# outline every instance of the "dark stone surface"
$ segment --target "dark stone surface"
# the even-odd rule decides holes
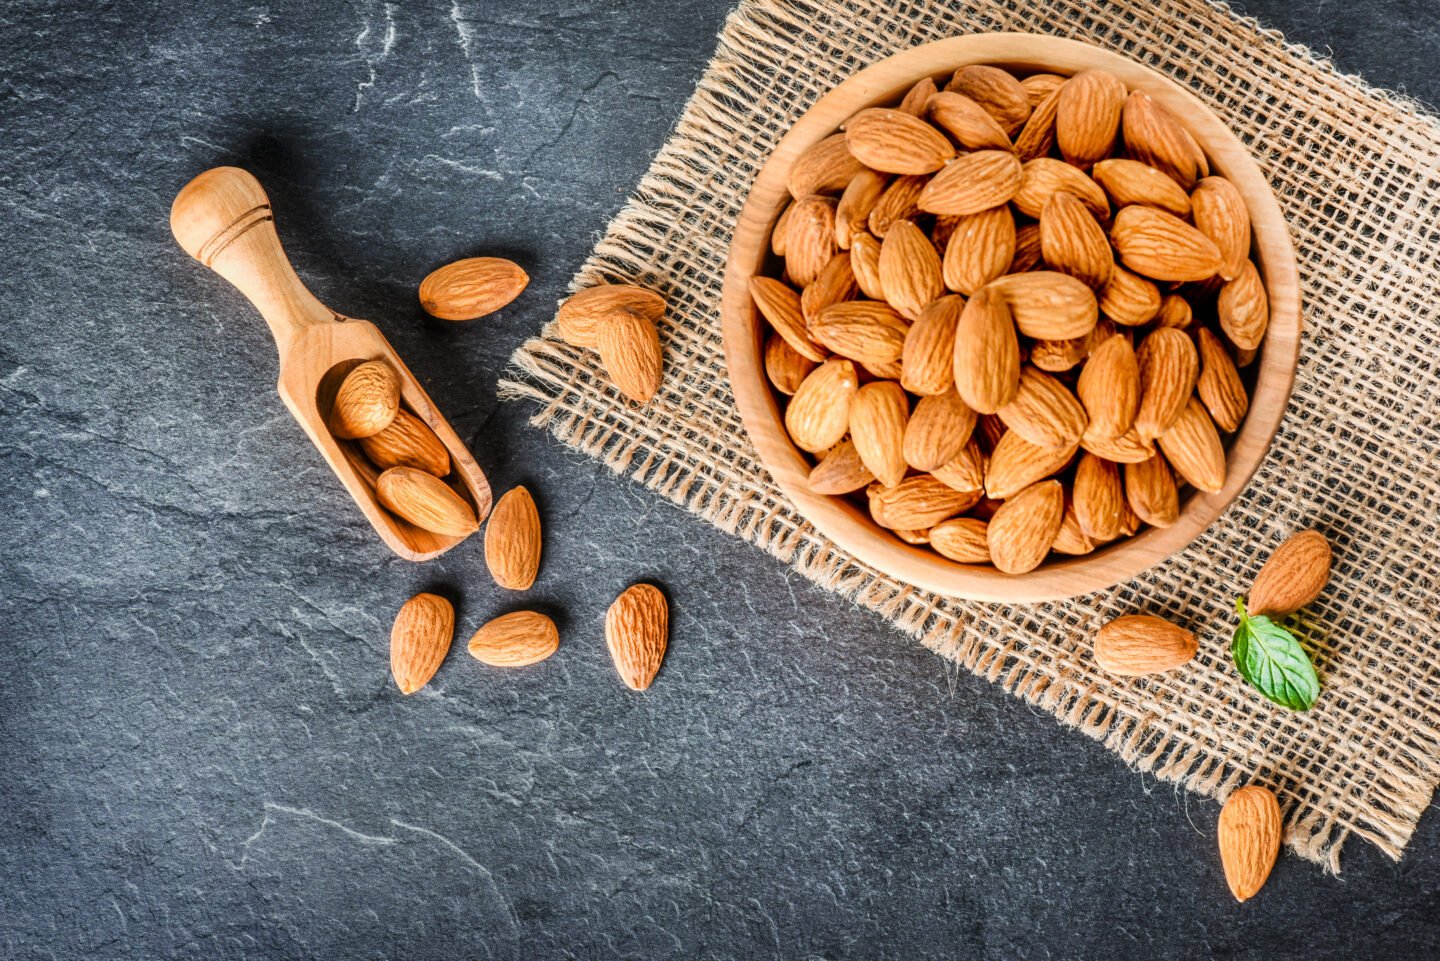
[[[4,597],[0,610],[0,957],[15,958],[1076,957],[1434,957],[1439,948],[1440,826],[1427,817],[1400,865],[1352,840],[1342,881],[1287,855],[1258,901],[1238,908],[1226,893],[1211,839],[1217,806],[1131,772],[1098,745],[893,634],[884,625],[526,426],[524,405],[496,405],[494,385],[511,350],[538,326],[669,130],[709,55],[729,2],[573,2],[11,3],[0,10],[0,195],[6,214],[0,383]],[[501,595],[485,577],[478,540],[423,568],[383,550],[277,400],[268,331],[238,295],[181,254],[165,226],[170,198],[189,176],[219,162],[251,167],[269,188],[296,267],[329,305],[380,323],[472,446],[499,491],[524,480],[537,490],[549,532],[543,577],[528,596]],[[425,691],[403,699],[386,678],[388,621],[407,595],[436,586],[458,598],[462,639],[486,617],[528,603],[557,613],[565,642],[552,660],[522,672],[489,671],[457,650]],[[1435,2],[1272,3],[1248,9],[1373,81],[1440,101]],[[617,684],[598,636],[605,605],[627,582],[659,580],[674,602],[673,648],[655,688],[637,697]],[[482,252],[511,254],[532,272],[531,290],[503,314],[466,328],[424,320],[414,301],[419,278],[447,260]]]

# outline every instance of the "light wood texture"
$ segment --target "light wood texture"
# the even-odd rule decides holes
[[[727,266],[721,308],[727,368],[742,419],[763,462],[798,510],[828,537],[863,561],[900,580],[944,595],[985,601],[1027,603],[1066,598],[1104,589],[1134,576],[1184,548],[1219,516],[1251,478],[1272,443],[1290,396],[1298,358],[1301,321],[1298,270],[1287,226],[1265,178],[1240,142],[1200,100],[1161,74],[1116,54],[1076,41],[1030,34],[998,33],[959,37],[917,47],[862,70],[816,102],[783,139],[758,176],[736,226]],[[1132,90],[1144,90],[1176,115],[1204,149],[1214,171],[1234,181],[1253,219],[1253,251],[1269,292],[1271,322],[1260,354],[1249,414],[1229,447],[1226,485],[1216,494],[1190,494],[1174,527],[1153,529],[1085,556],[1050,560],[1031,573],[1013,576],[986,567],[953,563],[927,549],[906,545],[874,523],[859,504],[810,492],[806,480],[810,466],[785,433],[777,401],[764,375],[762,322],[747,293],[750,276],[768,272],[768,236],[787,198],[786,174],[797,157],[863,107],[897,102],[918,79],[929,75],[942,83],[959,66],[990,63],[1022,73],[1051,72],[1068,75],[1090,67],[1110,70]]]
[[[446,481],[474,507],[478,519],[484,521],[493,500],[486,476],[402,360],[372,323],[343,316],[322,305],[300,281],[279,243],[269,199],[255,177],[238,168],[220,166],[198,176],[182,189],[172,205],[171,228],[178,242],[191,255],[234,285],[255,305],[269,325],[279,351],[278,393],[385,543],[401,557],[419,562],[442,554],[465,538],[436,534],[411,525],[383,509],[376,500],[374,483],[379,471],[369,463],[356,442],[333,438],[326,425],[335,394],[347,373],[362,362],[379,359],[388,363],[399,375],[403,405],[430,427],[449,452],[453,468]]]

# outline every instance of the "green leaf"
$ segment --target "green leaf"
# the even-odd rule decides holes
[[[1298,711],[1306,710],[1313,706],[1319,694],[1319,682],[1313,666],[1297,639],[1288,631],[1264,615],[1249,616],[1242,599],[1237,598],[1236,608],[1241,620],[1232,640],[1232,658],[1242,677],[1268,699],[1281,706]]]

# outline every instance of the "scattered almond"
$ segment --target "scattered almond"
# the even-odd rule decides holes
[[[655,292],[630,284],[602,284],[576,292],[562,303],[554,318],[560,337],[573,346],[592,349],[598,345],[598,331],[600,326],[620,310],[638,314],[655,323],[659,322],[666,310],[665,300]]]
[[[1123,676],[1139,676],[1173,670],[1189,662],[1197,652],[1198,644],[1193,633],[1162,618],[1151,615],[1126,615],[1108,622],[1095,634],[1094,653],[1097,664],[1107,672]]]
[[[1283,833],[1282,818],[1277,798],[1269,789],[1258,785],[1250,785],[1233,791],[1222,808],[1218,823],[1218,844],[1227,884],[1237,901],[1244,902],[1258,893],[1265,883],[1277,859]]]
[[[643,691],[650,686],[662,663],[668,643],[668,605],[662,592],[652,585],[642,583],[633,586],[622,592],[606,613],[605,638],[613,663],[623,683],[632,690]]]
[[[1253,615],[1285,616],[1313,602],[1328,584],[1333,553],[1325,536],[1316,530],[1306,530],[1293,535],[1277,548],[1262,568],[1249,593],[1249,611]]]
[[[648,402],[659,388],[662,374],[663,356],[658,331],[654,323],[642,314],[626,309],[619,309],[599,329],[596,347],[604,367],[617,388],[631,400],[642,405]]]
[[[542,529],[537,507],[528,489],[522,485],[511,489],[496,502],[487,522],[485,537],[485,562],[496,584],[509,590],[526,590],[532,585],[538,573],[542,549]]]
[[[409,695],[426,685],[438,670],[450,647],[454,629],[454,610],[449,600],[431,593],[419,593],[406,602],[396,616],[391,633],[391,671],[397,686],[403,694]]]
[[[514,300],[527,287],[529,278],[525,271],[512,261],[494,257],[480,257],[461,260],[440,268],[428,275],[419,286],[420,304],[427,313],[440,319],[454,321],[473,320],[499,310]]]
[[[510,668],[527,666],[549,658],[558,649],[559,641],[558,629],[551,618],[537,612],[521,610],[494,618],[477,630],[468,643],[468,652],[479,661],[492,666]]]

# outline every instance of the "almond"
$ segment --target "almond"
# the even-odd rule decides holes
[[[336,395],[328,422],[331,433],[340,438],[355,439],[372,436],[387,428],[399,410],[400,396],[399,379],[395,372],[386,362],[377,360],[362,363],[349,372],[342,382]]]
[[[1168,294],[1162,298],[1159,312],[1155,319],[1158,326],[1184,330],[1188,329],[1194,321],[1193,312],[1188,302],[1182,296],[1175,294]]]
[[[1124,676],[1139,676],[1169,671],[1187,664],[1197,652],[1198,646],[1194,633],[1159,617],[1151,615],[1125,615],[1112,620],[1100,628],[1094,639],[1094,654],[1097,664],[1108,673]]]
[[[487,523],[485,537],[485,561],[493,579],[498,586],[512,590],[526,590],[532,586],[538,573],[542,550],[542,531],[540,517],[532,496],[525,486],[516,486],[503,495],[495,505]]]
[[[931,178],[920,193],[918,204],[921,210],[935,214],[958,215],[972,214],[1006,204],[1014,197],[1022,179],[1022,167],[1017,157],[1009,150],[981,150],[965,154],[949,163]]]
[[[479,529],[475,513],[468,502],[441,480],[424,471],[406,467],[395,467],[384,471],[376,480],[376,495],[381,506],[417,527],[437,534],[464,537]]]
[[[1019,386],[1014,398],[996,412],[1005,425],[1031,443],[1043,447],[1072,447],[1078,443],[1089,421],[1083,406],[1059,380],[1027,364],[1021,371]]]
[[[1072,556],[1081,556],[1090,553],[1099,545],[1081,529],[1072,503],[1067,503],[1060,527],[1052,548],[1054,552]]]
[[[872,299],[883,299],[884,291],[880,284],[879,267],[880,242],[871,233],[856,233],[852,235],[850,252],[851,267],[860,289],[865,296]]]
[[[1162,296],[1156,284],[1118,264],[1114,264],[1106,284],[1098,293],[1098,306],[1101,314],[1119,324],[1127,326],[1139,326],[1155,318],[1162,306]]]
[[[988,523],[981,519],[965,517],[943,521],[929,530],[928,543],[941,555],[956,562],[977,564],[988,563],[990,559],[988,539]]]
[[[895,223],[919,216],[921,212],[917,205],[920,194],[930,178],[926,176],[901,176],[891,182],[872,208],[868,218],[869,231],[877,238],[883,239]]]
[[[1314,530],[1306,530],[1291,536],[1269,558],[1256,578],[1249,594],[1249,610],[1252,615],[1286,616],[1315,601],[1328,582],[1331,573],[1332,551],[1324,535]]]
[[[1055,143],[1055,120],[1059,97],[1059,87],[1035,104],[1034,110],[1015,140],[1014,147],[1016,154],[1023,163],[1049,154]]]
[[[1269,789],[1258,785],[1250,785],[1233,791],[1222,808],[1217,827],[1219,849],[1227,884],[1237,901],[1244,902],[1258,893],[1265,883],[1277,859],[1283,834],[1282,817],[1277,799]]]
[[[454,626],[454,610],[449,600],[431,593],[420,593],[408,600],[397,614],[391,630],[391,671],[397,686],[403,694],[409,695],[426,685],[437,671],[447,654],[452,641]]]
[[[910,324],[893,309],[884,303],[869,301],[850,301],[830,306],[819,312],[810,324],[810,335],[815,342],[837,354],[867,365],[881,365],[900,360]]]
[[[836,200],[820,195],[809,195],[792,204],[785,235],[785,259],[786,273],[795,284],[802,288],[812,283],[837,252],[835,221]]]
[[[942,468],[961,454],[970,438],[976,422],[976,413],[963,402],[953,389],[941,394],[921,397],[906,423],[903,441],[903,460],[911,467],[922,472],[931,472]],[[852,432],[854,427],[852,412]]]
[[[1019,387],[1020,367],[1018,342],[1010,311],[1002,297],[990,287],[981,288],[966,304],[958,322],[953,359],[954,384],[959,395],[970,408],[981,413],[993,413],[1012,401]]]
[[[628,310],[619,310],[599,330],[596,348],[601,360],[613,383],[623,394],[638,404],[646,404],[659,388],[663,369],[663,355],[657,327],[645,315]]]
[[[1199,360],[1193,342],[1183,332],[1170,328],[1158,328],[1145,337],[1136,353],[1140,382],[1140,404],[1133,423],[1141,438],[1148,441],[1160,436],[1174,423],[1191,397],[1198,376]]]
[[[845,251],[850,248],[854,234],[866,230],[871,213],[888,186],[889,178],[885,175],[871,170],[863,170],[854,176],[844,190],[837,204],[835,234],[837,246]]]
[[[1197,392],[1218,428],[1227,433],[1235,433],[1247,413],[1249,400],[1239,372],[1220,339],[1207,328],[1201,327],[1198,333],[1201,367],[1196,386]]]
[[[917,117],[923,116],[930,97],[934,95],[938,89],[934,80],[929,77],[923,77],[912,86],[896,109]]]
[[[985,492],[989,497],[999,500],[1008,499],[1021,490],[1064,469],[1074,457],[1077,447],[1040,447],[1030,443],[1014,431],[1007,431],[992,450],[985,478]]]
[[[1215,428],[1203,406],[1197,399],[1191,398],[1176,421],[1158,438],[1160,447],[1170,464],[1178,474],[1193,486],[1202,491],[1216,493],[1224,487],[1226,468],[1225,453]]]
[[[619,595],[607,612],[605,623],[606,642],[617,672],[625,685],[633,690],[644,691],[650,686],[661,665],[668,645],[668,604],[660,589],[644,583],[632,586]]]
[[[1254,350],[1260,347],[1268,326],[1269,314],[1268,296],[1253,261],[1245,260],[1236,277],[1224,285],[1220,292],[1216,305],[1221,328],[1233,343],[1241,349]]]
[[[929,544],[929,531],[923,530],[904,530],[898,529],[890,532],[904,543],[917,546]]]
[[[1073,483],[1073,506],[1079,525],[1086,535],[1100,542],[1109,541],[1119,536],[1124,519],[1126,496],[1119,468],[1115,463],[1100,458],[1087,452],[1080,457]]]
[[[510,613],[493,619],[477,630],[468,643],[468,652],[479,661],[495,667],[516,668],[530,665],[547,659],[558,649],[559,637],[557,628],[552,619],[541,613],[523,610]]]
[[[1051,373],[1061,373],[1072,370],[1085,359],[1089,336],[1062,340],[1036,340],[1030,344],[1029,362],[1038,369]]]
[[[759,311],[775,331],[796,353],[813,362],[821,362],[828,356],[827,352],[812,340],[807,330],[801,296],[783,282],[770,277],[754,276],[749,280],[749,292]]]
[[[1091,69],[1075,74],[1060,88],[1056,119],[1056,140],[1065,161],[1080,167],[1087,167],[1109,155],[1119,127],[1127,90],[1117,77],[1104,70]]]
[[[877,171],[898,174],[925,174],[938,170],[955,155],[955,150],[948,140],[930,124],[914,116],[897,110],[881,108],[868,108],[857,113],[846,125],[846,140],[852,154],[866,166]]]
[[[775,389],[788,396],[793,395],[808,374],[817,366],[816,362],[802,355],[789,345],[778,333],[773,333],[767,340],[765,350],[765,366],[768,379]]]
[[[1040,103],[1059,90],[1067,78],[1058,74],[1048,73],[1037,73],[1024,78],[1019,82],[1026,93],[1033,108],[1037,108]]]
[[[960,296],[951,295],[937,298],[923,310],[907,333],[903,346],[901,384],[907,390],[918,395],[938,395],[950,390],[954,385],[953,358],[959,320],[965,303]]]
[[[1080,372],[1076,387],[1079,398],[1087,413],[1088,423],[1087,433],[1104,438],[1118,437],[1131,429],[1140,403],[1141,385],[1138,362],[1134,351],[1125,335],[1116,334],[1098,345]]]
[[[1113,267],[1113,257],[1107,235],[1083,203],[1071,193],[1057,190],[1050,198],[1041,212],[1040,229],[1042,255],[1048,266],[1074,277],[1093,289],[1105,288]]]
[[[786,249],[786,237],[788,233],[789,219],[794,207],[794,203],[787,203],[781,210],[771,230],[770,246],[773,253],[778,257],[784,257]]]
[[[991,560],[998,569],[1008,574],[1024,574],[1039,566],[1049,552],[1059,531],[1064,512],[1064,492],[1059,481],[1045,480],[1034,484],[1005,500],[990,520],[987,533]]]
[[[983,491],[988,458],[973,435],[958,455],[947,463],[935,469],[932,473],[935,478],[954,490],[962,492]]]
[[[795,160],[787,174],[786,181],[789,192],[793,198],[798,199],[815,194],[837,193],[845,189],[853,178],[865,170],[865,166],[852,155],[844,133],[837,133],[821,140],[806,150]]]
[[[442,478],[450,472],[450,459],[447,449],[425,423],[402,409],[397,411],[389,426],[374,435],[360,439],[359,443],[367,458],[381,470],[403,466],[417,469]]]
[[[881,246],[879,265],[880,281],[887,302],[907,319],[914,320],[929,303],[944,293],[940,257],[924,232],[910,220],[895,223],[886,234]]]
[[[956,92],[939,92],[931,97],[926,106],[926,114],[933,123],[950,134],[952,138],[969,150],[990,149],[1010,150],[1011,143],[1004,129],[999,125],[991,114],[969,97]]]
[[[930,475],[918,474],[907,478],[890,488],[874,483],[866,490],[871,515],[877,524],[890,530],[903,530],[929,529],[945,519],[960,514],[974,505],[980,498],[980,491],[957,491]]]
[[[598,327],[621,309],[642,315],[657,324],[666,312],[666,302],[658,293],[636,286],[627,284],[603,284],[579,291],[562,303],[555,318],[559,334],[567,343],[580,348],[594,348],[598,343]]]
[[[1170,112],[1145,93],[1135,90],[1126,99],[1122,112],[1122,127],[1126,150],[1133,159],[1162,170],[1187,191],[1194,185],[1204,159],[1193,140]]]
[[[840,495],[862,489],[874,481],[875,477],[862,461],[852,439],[846,438],[826,452],[808,475],[808,484],[811,490],[817,494]]]
[[[1108,199],[1102,188],[1083,171],[1063,161],[1047,157],[1038,157],[1023,163],[1021,182],[1013,197],[1015,207],[1028,217],[1039,219],[1048,200],[1056,191],[1065,191],[1075,195],[1098,218],[1103,220],[1109,217],[1110,211]]]
[[[1178,491],[1172,474],[1163,457],[1158,453],[1147,460],[1126,464],[1124,470],[1124,483],[1126,498],[1130,507],[1141,520],[1158,528],[1165,528],[1173,525],[1179,516]]]
[[[1222,256],[1222,266],[1218,272],[1221,278],[1228,281],[1236,279],[1248,258],[1251,244],[1251,224],[1248,211],[1243,198],[1233,183],[1223,177],[1211,176],[1202,179],[1196,184],[1190,198],[1193,209],[1195,226],[1215,243]]]
[[[1094,328],[1098,319],[1098,304],[1093,291],[1081,281],[1057,271],[1032,271],[1022,274],[1012,274],[997,279],[987,286],[1004,298],[1017,328],[1026,336],[1039,339],[1067,339],[1086,335]]]
[[[968,297],[988,282],[1005,274],[1010,268],[1016,254],[1016,227],[1014,218],[1006,205],[957,218],[942,260],[942,272],[945,286]]]
[[[1007,135],[1013,135],[1026,121],[1031,111],[1029,94],[1015,77],[1001,68],[985,65],[970,65],[959,68],[944,89],[968,96],[988,111]]]
[[[793,442],[803,450],[813,453],[823,451],[840,442],[847,432],[850,401],[858,390],[858,381],[854,363],[842,358],[832,358],[819,366],[805,378],[786,407],[785,426]]]
[[[906,467],[903,445],[909,413],[908,397],[895,381],[873,381],[860,388],[851,401],[848,424],[853,443],[864,465],[887,487],[897,484],[905,477]]]
[[[820,311],[826,307],[855,298],[859,291],[848,252],[842,251],[834,256],[810,285],[804,288],[800,298],[800,309],[806,323]]]
[[[1121,209],[1115,217],[1110,238],[1126,267],[1154,280],[1163,281],[1199,281],[1213,276],[1222,266],[1221,253],[1212,240],[1195,228],[1171,214],[1151,207],[1129,206]]]
[[[1148,459],[1156,453],[1152,442],[1142,440],[1133,428],[1118,436],[1112,437],[1103,436],[1095,430],[1093,422],[1081,439],[1080,446],[1087,451],[1108,460],[1118,463],[1137,463]]]
[[[1161,170],[1144,163],[1126,158],[1112,158],[1095,163],[1091,176],[1101,185],[1117,208],[1135,204],[1155,207],[1181,218],[1191,216],[1191,199],[1175,180]]]
[[[1016,228],[1015,255],[1007,272],[1013,274],[1029,272],[1041,264],[1041,242],[1038,223],[1030,223]]]
[[[422,308],[430,315],[443,320],[458,321],[472,320],[497,311],[512,302],[527,286],[529,278],[525,271],[512,261],[494,257],[479,257],[461,260],[442,267],[429,274],[420,284],[419,297]]]

